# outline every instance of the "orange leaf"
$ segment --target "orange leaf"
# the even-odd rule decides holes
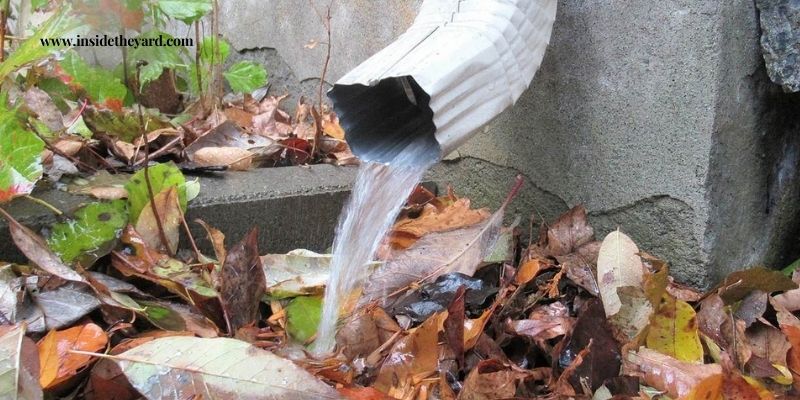
[[[537,275],[541,268],[541,263],[539,259],[530,259],[524,263],[520,266],[515,277],[515,283],[518,285],[523,285],[529,282]]]
[[[70,353],[70,349],[89,352],[97,352],[105,348],[108,342],[108,337],[104,330],[94,323],[89,323],[60,331],[51,331],[43,338],[38,343],[40,363],[40,382],[43,388],[51,388],[71,378],[92,361],[92,357],[87,355]]]
[[[415,218],[404,218],[395,223],[389,235],[389,240],[393,248],[398,249],[407,248],[417,240],[428,233],[443,232],[475,225],[487,219],[491,215],[487,209],[470,210],[470,200],[462,198],[441,210],[432,204],[425,205],[419,217]]]

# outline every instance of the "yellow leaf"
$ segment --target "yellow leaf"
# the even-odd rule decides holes
[[[653,316],[646,339],[646,347],[658,351],[682,361],[702,363],[704,354],[698,331],[695,311],[687,302],[677,300],[669,295],[665,295],[657,313]]]

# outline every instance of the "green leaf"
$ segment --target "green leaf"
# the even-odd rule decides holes
[[[187,204],[186,185],[186,181],[184,176],[174,163],[170,162],[168,163],[156,164],[149,167],[148,172],[150,179],[150,183],[154,196],[170,186],[175,186],[178,190],[179,201],[182,211],[186,211]],[[145,170],[143,169],[132,176],[125,187],[128,192],[129,209],[132,223],[137,221],[142,210],[150,201],[147,185],[145,178]]]
[[[23,128],[13,112],[4,108],[4,102],[0,107],[0,203],[9,201],[15,197],[29,194],[33,189],[35,183],[42,175],[43,170],[41,162],[41,154],[44,148],[44,142],[33,133]]]
[[[0,81],[4,80],[6,76],[20,68],[40,60],[49,56],[55,51],[67,47],[62,45],[54,46],[43,46],[41,39],[60,38],[66,36],[80,26],[80,21],[70,13],[71,9],[68,2],[64,2],[65,4],[61,7],[40,27],[35,32],[32,36],[23,42],[15,51],[11,52],[9,56],[4,62],[0,63]]]
[[[186,48],[175,46],[140,46],[129,53],[129,60],[131,66],[129,70],[134,71],[136,63],[141,60],[146,61],[147,65],[143,66],[140,70],[139,81],[140,87],[159,78],[165,69],[185,69],[187,65],[181,53],[186,51]],[[148,39],[162,37],[165,43],[167,39],[174,37],[164,32],[156,31],[152,31],[140,35],[139,38]]]
[[[172,393],[180,393],[180,398],[195,398],[212,399],[231,398],[273,400],[282,399],[335,399],[341,397],[337,391],[293,363],[243,341],[227,338],[213,338],[207,339],[184,336],[174,336],[154,339],[111,358],[120,368],[134,388],[146,398],[151,399],[165,398],[166,388]]]
[[[314,296],[295,297],[286,307],[287,319],[287,330],[292,337],[301,342],[305,342],[315,335],[321,318],[322,298]]]
[[[86,205],[75,212],[73,218],[53,225],[50,237],[48,239],[49,247],[66,263],[77,261],[85,268],[90,267],[96,260],[110,252],[128,221],[127,206],[126,202],[122,200],[116,200],[111,202],[97,202]]]
[[[100,68],[93,68],[74,51],[69,51],[60,63],[61,67],[67,74],[73,78],[73,81],[81,86],[92,100],[99,103],[103,103],[109,100],[117,100],[121,102],[126,96],[127,92],[127,88],[121,83],[120,79],[114,76],[113,72]]]
[[[799,268],[800,268],[800,259],[798,259],[786,267],[781,271],[785,276],[791,277],[795,271]]]
[[[172,18],[180,20],[187,24],[193,23],[201,18],[212,10],[212,4],[211,0],[158,0],[157,5],[162,12]]]
[[[49,3],[49,0],[31,0],[31,6],[32,10],[37,10],[44,7],[45,6]]]
[[[223,39],[210,36],[204,37],[200,45],[200,57],[203,62],[210,65],[219,65],[224,63],[228,58],[230,51],[230,46],[228,42]],[[218,53],[214,52],[214,46],[219,45]]]
[[[223,75],[233,91],[241,93],[249,93],[263,86],[267,83],[267,73],[263,66],[251,61],[240,61],[229,68]]]

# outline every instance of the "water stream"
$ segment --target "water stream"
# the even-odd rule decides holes
[[[314,353],[325,354],[331,352],[335,346],[335,337],[341,306],[344,300],[349,298],[364,282],[367,276],[366,266],[372,259],[381,241],[392,224],[408,196],[430,166],[438,160],[438,148],[434,153],[429,144],[418,141],[412,143],[402,150],[388,163],[366,162],[361,165],[350,197],[340,217],[333,246],[333,257],[331,265],[331,276],[325,292],[322,316],[314,346]]]

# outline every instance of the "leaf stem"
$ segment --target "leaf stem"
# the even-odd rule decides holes
[[[40,205],[48,209],[58,216],[60,216],[64,214],[63,212],[51,204],[42,199],[29,195],[25,195],[21,197],[23,197],[28,200]]]

